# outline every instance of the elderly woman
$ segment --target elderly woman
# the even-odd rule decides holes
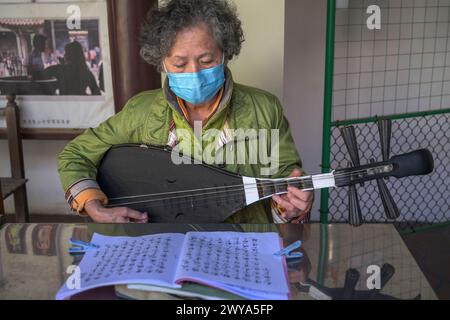
[[[234,7],[224,0],[172,0],[151,12],[149,22],[143,27],[141,55],[145,60],[167,74],[163,88],[144,92],[132,98],[120,112],[94,129],[89,129],[67,145],[59,157],[59,171],[66,198],[73,209],[79,213],[90,216],[95,222],[113,223],[132,222],[145,223],[151,220],[151,212],[138,212],[129,208],[104,208],[108,200],[95,181],[99,162],[112,145],[128,143],[159,145],[193,144],[200,137],[194,135],[193,125],[201,123],[203,132],[214,128],[218,134],[233,129],[278,130],[279,138],[276,146],[280,152],[276,160],[278,170],[270,174],[269,178],[276,178],[302,175],[301,162],[292,139],[288,123],[284,116],[279,102],[275,96],[262,90],[234,83],[230,70],[226,67],[228,62],[239,54],[243,40],[243,32]],[[313,198],[312,193],[289,187],[288,194],[254,204],[232,215],[226,222],[235,223],[268,223],[297,222],[308,218]],[[248,176],[261,176],[260,165],[225,163],[225,170]],[[200,142],[203,147],[223,139],[205,139]]]

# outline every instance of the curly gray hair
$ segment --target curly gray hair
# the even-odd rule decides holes
[[[161,70],[162,61],[169,52],[179,31],[205,22],[210,28],[219,48],[223,51],[226,59],[230,60],[239,54],[244,37],[240,21],[237,15],[236,8],[226,0],[170,0],[163,3],[160,7],[156,7],[150,11],[148,19],[142,28],[141,41],[141,55],[146,62],[157,67],[160,72]]]

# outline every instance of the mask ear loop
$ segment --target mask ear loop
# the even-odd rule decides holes
[[[162,62],[164,68],[164,72],[167,74],[168,73],[167,69],[165,65],[164,58]]]

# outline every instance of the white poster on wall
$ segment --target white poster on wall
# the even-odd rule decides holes
[[[21,126],[27,128],[83,128],[94,127],[114,114],[114,107],[109,44],[106,0],[90,1],[62,1],[42,0],[32,3],[22,0],[9,0],[0,4],[0,102],[2,108],[6,102],[5,95],[13,93],[17,95],[17,101],[21,110]],[[4,120],[0,118],[0,128],[5,126]]]

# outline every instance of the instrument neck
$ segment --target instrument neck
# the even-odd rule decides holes
[[[275,194],[282,194],[288,192],[288,187],[291,186],[303,190],[310,190],[314,189],[312,177],[300,177],[298,178],[277,179],[271,180],[273,179],[261,180],[257,180],[258,191],[260,198],[266,198],[271,196]]]
[[[288,187],[291,186],[299,189],[304,191],[308,191],[316,189],[320,189],[324,188],[335,187],[335,181],[333,173],[327,174],[322,174],[311,176],[296,177],[280,179],[257,179],[257,184],[259,196],[261,198],[266,198],[271,196],[275,194],[282,194],[288,192]]]

